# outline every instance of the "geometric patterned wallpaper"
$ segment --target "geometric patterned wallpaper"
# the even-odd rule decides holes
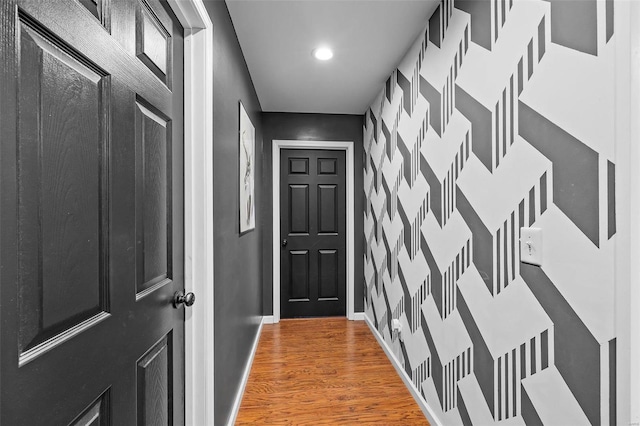
[[[366,114],[364,130],[365,250],[365,312],[389,345],[416,388],[443,424],[612,425],[616,423],[616,346],[614,318],[615,175],[614,152],[614,0],[443,0]],[[519,249],[520,227],[538,227],[543,229],[543,266],[521,264]],[[403,323],[402,342],[391,330],[392,318]]]

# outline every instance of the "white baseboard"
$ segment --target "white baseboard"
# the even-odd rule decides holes
[[[401,364],[394,354],[392,350],[384,340],[368,316],[363,313],[364,319],[378,342],[386,354],[391,363],[418,405],[429,422],[433,426],[442,426],[443,423],[439,421],[432,409],[424,400],[418,390],[414,386],[411,379],[403,368]]]
[[[274,324],[274,316],[272,315],[265,315],[267,316],[263,316],[263,320],[262,323],[265,324]]]
[[[237,392],[232,411],[227,424],[229,426],[233,426],[235,423],[238,414],[245,389],[250,373],[257,349],[258,344],[261,333],[262,328],[265,321],[264,316],[261,320],[250,354],[249,358],[246,365],[242,378],[240,387]]]
[[[366,314],[363,312],[355,312],[353,315],[353,320],[356,321],[364,321],[366,318]]]
[[[366,316],[367,315],[363,312],[354,312],[352,320],[355,321],[364,321]],[[272,315],[265,315],[267,316],[263,316],[263,320],[262,323],[265,324],[274,324],[274,316]]]

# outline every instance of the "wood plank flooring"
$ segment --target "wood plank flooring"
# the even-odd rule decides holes
[[[370,424],[393,425],[430,425],[377,342],[366,323],[362,321],[349,321],[344,318],[309,319],[283,320],[278,324],[263,326],[257,350],[237,419],[236,425],[365,425]]]

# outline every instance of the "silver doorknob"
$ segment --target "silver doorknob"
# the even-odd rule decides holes
[[[282,242],[282,247],[286,247],[288,243],[288,242],[285,238]]]
[[[183,304],[187,307],[192,306],[195,302],[195,297],[194,293],[190,292],[186,293],[186,294],[182,291],[178,291],[174,294],[173,303],[174,308],[178,308],[179,305]]]

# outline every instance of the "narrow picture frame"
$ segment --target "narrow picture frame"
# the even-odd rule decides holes
[[[255,128],[248,115],[241,100],[239,102],[239,136],[238,140],[239,146],[239,232],[241,236],[255,229],[255,165]]]

